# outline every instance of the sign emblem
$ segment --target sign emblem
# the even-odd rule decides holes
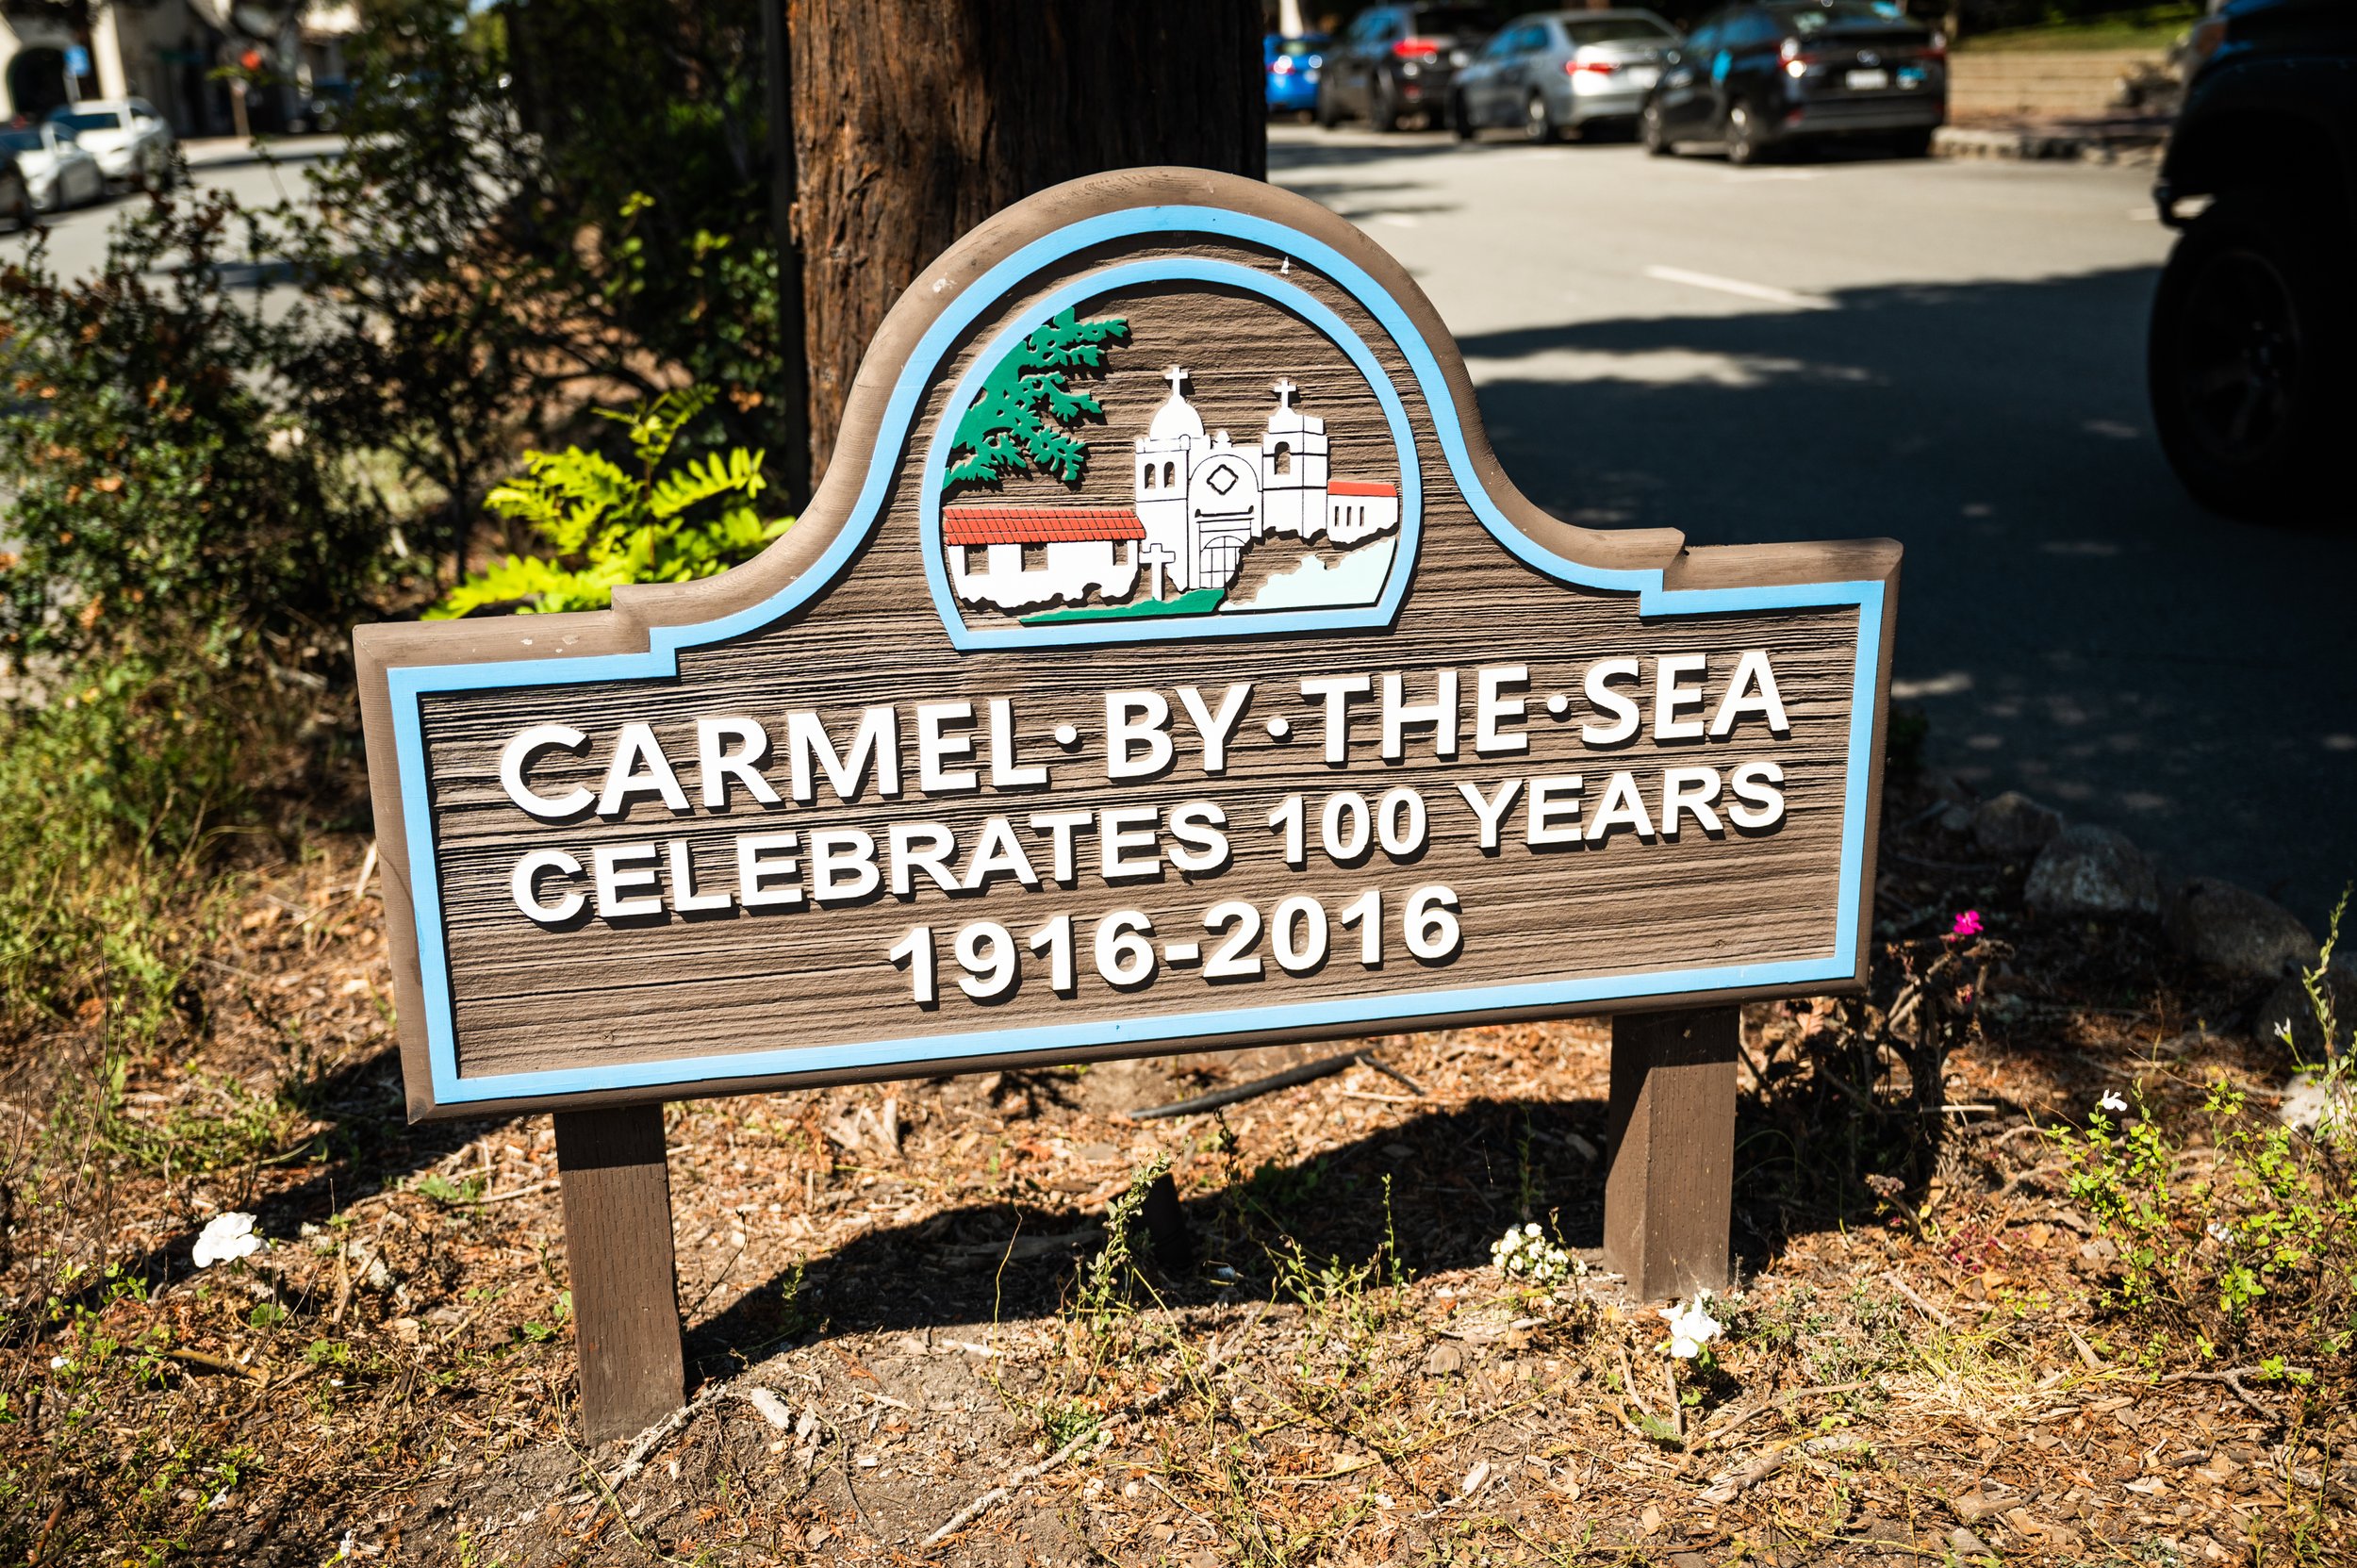
[[[704,582],[618,590],[612,612],[363,628],[357,637],[412,1114],[577,1107],[1468,1021],[1821,992],[1862,975],[1897,546],[1883,542],[1688,551],[1674,531],[1577,529],[1524,502],[1491,455],[1455,346],[1408,275],[1361,235],[1317,206],[1247,180],[1161,169],[1079,182],[1021,204],[960,243],[909,290],[871,347],[832,469],[797,525],[758,560]]]

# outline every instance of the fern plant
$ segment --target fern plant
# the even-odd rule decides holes
[[[624,411],[596,411],[626,427],[638,470],[635,475],[601,454],[571,446],[560,453],[527,452],[522,474],[490,490],[485,503],[497,516],[529,524],[550,549],[548,556],[513,555],[464,580],[427,614],[427,619],[453,619],[499,609],[542,613],[607,607],[618,584],[684,581],[714,574],[751,557],[792,524],[793,518],[763,519],[753,503],[766,486],[761,472],[764,453],[739,448],[665,467],[681,431],[709,405],[715,394],[708,387],[671,390]]]

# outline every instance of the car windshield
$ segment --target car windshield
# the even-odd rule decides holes
[[[1887,26],[1906,22],[1904,8],[1890,0],[1836,0],[1829,4],[1771,7],[1771,14],[1788,29],[1805,36],[1830,26]]]
[[[51,117],[52,123],[68,127],[77,132],[119,129],[123,124],[122,116],[116,111],[78,110],[58,112]]]
[[[1324,47],[1327,41],[1321,36],[1283,39],[1277,45],[1277,53],[1298,58],[1317,55]]]
[[[1483,8],[1472,7],[1447,7],[1443,8],[1419,8],[1414,11],[1413,27],[1418,36],[1485,35],[1494,30],[1497,25],[1494,14]]]
[[[1644,18],[1630,17],[1594,20],[1567,20],[1562,25],[1573,46],[1577,47],[1628,40],[1653,41],[1675,37],[1668,27]]]
[[[43,147],[43,140],[39,131],[30,129],[0,129],[0,151],[17,153],[41,151]]]

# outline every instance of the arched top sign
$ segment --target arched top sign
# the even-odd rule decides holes
[[[853,392],[833,462],[800,520],[761,558],[711,580],[618,590],[612,612],[364,628],[357,635],[412,1114],[598,1103],[1332,1033],[1416,1022],[1605,1010],[1617,1003],[1824,990],[1859,975],[1897,546],[1884,542],[1687,551],[1673,530],[1582,530],[1541,513],[1498,470],[1453,344],[1410,278],[1358,231],[1314,205],[1248,180],[1151,169],[1076,182],[1023,203],[969,236],[915,282],[880,331]]]

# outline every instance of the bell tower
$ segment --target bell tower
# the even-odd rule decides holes
[[[1299,389],[1290,379],[1280,377],[1272,387],[1279,404],[1271,414],[1261,445],[1261,467],[1264,531],[1272,536],[1301,536],[1316,530],[1323,523],[1328,477],[1328,440],[1322,419],[1302,414],[1293,402]]]

